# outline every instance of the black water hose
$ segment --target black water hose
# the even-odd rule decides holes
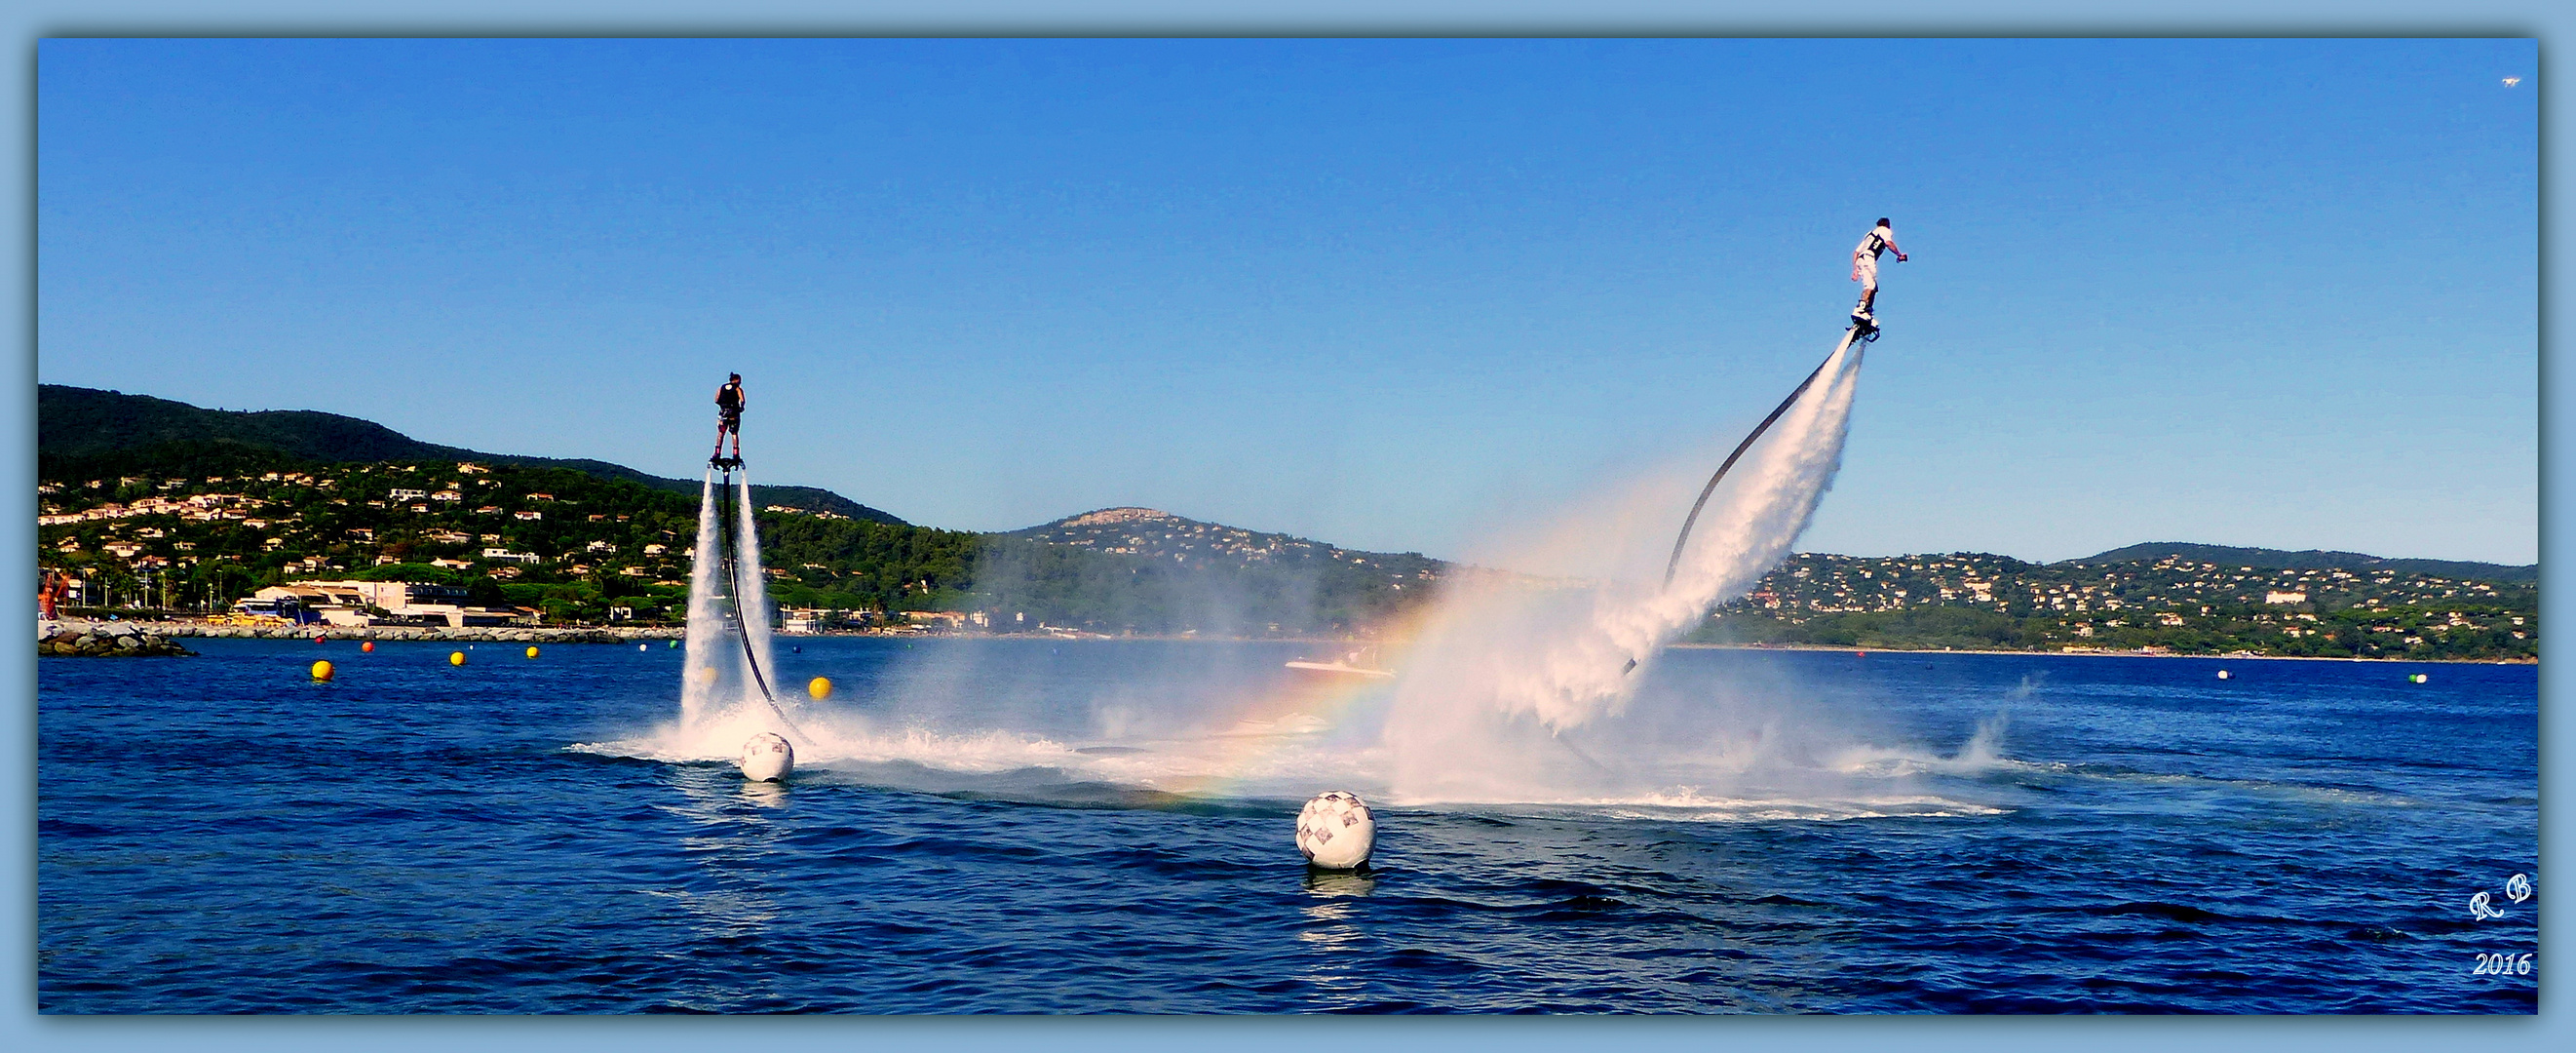
[[[743,614],[742,583],[738,575],[736,549],[724,503],[720,499],[718,506],[721,562],[728,580],[728,591],[734,594],[737,635],[746,657],[746,664],[760,690],[773,709],[777,710],[777,700],[767,684],[758,662],[753,644],[749,637],[747,619]],[[730,469],[724,471],[720,486],[727,492],[732,491],[732,473]],[[756,596],[751,602],[761,602]]]
[[[1855,341],[1866,342],[1874,340],[1878,334],[1874,326],[1866,329],[1856,324],[1846,331],[1846,335],[1833,351],[1730,453],[1700,492],[1682,527],[1672,551],[1663,584],[1668,587],[1676,576],[1679,563],[1697,519],[1715,488],[1748,449],[1798,400],[1836,355],[1843,354]],[[1639,660],[1631,658],[1623,669],[1623,676],[1637,667]]]
[[[1856,338],[1864,340],[1875,338],[1874,330],[1866,337],[1861,336],[1862,329],[1856,325],[1846,333],[1844,340],[1767,416],[1731,452],[1700,492],[1680,531],[1668,563],[1664,584],[1668,587],[1677,573],[1678,566],[1697,518],[1716,487],[1747,450],[1799,399],[1834,356],[1842,354]]]

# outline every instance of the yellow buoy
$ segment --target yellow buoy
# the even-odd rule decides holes
[[[334,672],[332,665],[328,660],[315,662],[311,667],[310,674],[315,681],[328,681],[332,679]]]
[[[531,646],[526,649],[526,657],[533,659],[539,657],[539,648],[535,646]]]
[[[828,697],[832,689],[832,683],[828,678],[820,677],[815,677],[808,683],[807,690],[810,697],[817,700],[821,700]]]
[[[363,642],[361,648],[362,652],[372,653],[375,648],[375,644],[372,640]]]
[[[466,661],[466,657],[463,651],[451,652],[449,660],[451,665],[456,666],[462,666]]]
[[[701,682],[708,683],[714,682],[718,675],[715,666],[701,666],[698,670],[698,677]]]

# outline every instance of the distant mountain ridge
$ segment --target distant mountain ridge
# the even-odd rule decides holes
[[[1101,553],[1173,560],[1177,563],[1300,566],[1313,562],[1344,563],[1360,567],[1374,566],[1395,580],[1431,580],[1450,568],[1449,563],[1417,553],[1386,553],[1355,550],[1285,534],[1262,532],[1191,519],[1152,508],[1119,507],[1096,510],[1008,533],[1009,537],[1087,548]]]
[[[1415,553],[1381,553],[1350,549],[1290,535],[1253,531],[1137,507],[1104,508],[1012,532],[986,535],[975,569],[974,590],[1005,611],[1042,611],[1057,624],[1256,636],[1308,632],[1338,633],[1376,624],[1434,595],[1439,581],[1464,568]]]
[[[233,411],[208,409],[172,400],[62,385],[39,385],[38,406],[40,472],[49,475],[78,474],[85,465],[98,472],[114,472],[130,461],[161,460],[222,462],[245,455],[272,454],[314,463],[457,460],[569,469],[685,494],[697,494],[703,481],[659,477],[606,461],[497,454],[418,441],[375,422],[326,412],[305,410]],[[903,526],[902,519],[819,487],[754,485],[755,502]]]
[[[2535,584],[2539,577],[2539,565],[2510,565],[2484,562],[2405,558],[2392,559],[2360,553],[2323,550],[2294,551],[2173,542],[2153,542],[2122,547],[2079,559],[2059,561],[2059,565],[2074,563],[2106,563],[2161,559],[2171,555],[2199,562],[2277,570],[2342,569],[2381,569],[2454,578]]]
[[[423,442],[371,421],[327,412],[304,410],[230,411],[115,391],[46,384],[38,391],[40,475],[49,478],[110,475],[145,466],[237,471],[244,459],[288,458],[317,463],[455,460],[569,469],[682,494],[698,493],[700,481],[655,476],[606,461],[497,454]],[[1385,582],[1421,581],[1474,570],[1416,553],[1385,553],[1346,549],[1313,540],[1195,520],[1154,509],[1124,507],[1095,510],[999,536],[1118,555],[1243,567],[1339,566]],[[2520,584],[2537,584],[2538,565],[2382,557],[2361,553],[2319,550],[2294,551],[2175,542],[2152,542],[2123,547],[2057,564],[2151,561],[2171,556],[2199,562],[2273,569],[2374,569]],[[759,485],[752,489],[758,503],[891,525],[911,525],[899,518],[820,487]]]

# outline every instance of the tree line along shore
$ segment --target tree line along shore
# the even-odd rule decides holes
[[[2533,568],[2497,568],[2518,577],[2473,578],[2349,560],[2224,559],[2184,551],[2142,558],[2038,565],[1982,554],[1864,558],[1802,552],[1771,572],[1749,596],[1721,605],[1689,639],[1701,643],[1778,644],[1889,650],[2099,651],[2198,655],[2494,661],[2537,661],[2540,631],[2537,581],[2517,578]],[[2263,562],[2348,562],[2356,565],[2265,566]]]
[[[692,496],[568,468],[457,461],[316,463],[265,450],[182,446],[95,459],[44,457],[40,474],[39,567],[77,584],[83,612],[154,618],[219,612],[266,585],[347,578],[453,585],[471,605],[516,608],[529,624],[466,629],[388,625],[320,630],[390,639],[650,639],[676,634],[684,615],[697,505]],[[1871,557],[1800,553],[1764,577],[1751,594],[1721,605],[1687,641],[1888,650],[2107,651],[2430,660],[2537,660],[2539,632],[2536,568],[2176,545],[2043,565],[1985,553]],[[773,505],[756,510],[777,624],[810,628],[1315,640],[1366,636],[1405,617],[1457,579],[1506,577],[1530,589],[1581,588],[1404,553],[1374,553],[1187,519],[1150,509],[1107,509],[1008,534],[975,534],[844,515],[828,509]],[[310,637],[314,627],[195,626],[180,635]]]
[[[2537,664],[2537,657],[2481,658],[2385,658],[2265,654],[2244,650],[2221,653],[2180,653],[2160,648],[2128,650],[2076,646],[2057,650],[1956,648],[1952,647],[1895,647],[1879,648],[1816,644],[1730,643],[1683,642],[1670,645],[1673,649],[1738,650],[1845,653],[1864,656],[1881,653],[1893,655],[1958,654],[2013,656],[2045,655],[2066,657],[2165,658],[2211,660],[2239,660],[2486,664],[2519,665]]]

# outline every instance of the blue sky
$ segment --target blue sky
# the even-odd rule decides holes
[[[1646,468],[1726,448],[1830,347],[1852,294],[1846,254],[1872,217],[1890,215],[1913,261],[1887,265],[1882,317],[1841,478],[1800,548],[1860,554],[1970,549],[2055,560],[2143,540],[2184,540],[2528,563],[2538,554],[2537,47],[2530,41],[374,41],[43,41],[37,71],[38,378],[234,408],[316,408],[374,419],[422,439],[502,452],[598,457],[669,475],[692,475],[710,438],[712,387],[738,369],[753,389],[747,449],[760,480],[824,485],[926,525],[1003,530],[1119,503],[1375,548],[1457,555],[1513,517],[1547,514]]]

